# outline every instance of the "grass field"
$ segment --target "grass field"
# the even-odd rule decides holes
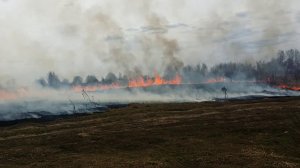
[[[300,167],[300,98],[272,98],[264,100],[217,102],[186,103],[140,104],[131,104],[127,107],[111,110],[107,112],[46,122],[25,122],[10,126],[0,127],[0,167],[71,167],[171,167],[229,167]]]

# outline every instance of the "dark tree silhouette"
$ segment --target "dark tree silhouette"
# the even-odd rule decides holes
[[[78,86],[83,84],[83,80],[82,77],[78,76],[76,76],[73,78],[72,85]]]
[[[49,87],[56,88],[56,89],[60,87],[61,83],[57,75],[53,72],[49,72],[48,77],[48,83]]]
[[[99,82],[97,78],[93,75],[90,75],[86,77],[86,84],[91,85],[97,84]]]
[[[48,85],[45,79],[41,78],[42,79],[37,80],[37,83],[43,87],[47,87]]]
[[[104,80],[105,85],[106,84],[110,84],[114,83],[118,81],[118,79],[114,73],[111,72],[107,74]]]

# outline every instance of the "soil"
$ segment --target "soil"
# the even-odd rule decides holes
[[[26,121],[0,127],[0,167],[61,167],[65,168],[84,167],[171,167],[229,167],[300,167],[300,97],[286,97],[284,98],[268,98],[256,100],[241,100],[217,102],[185,103],[156,103],[130,104],[126,107],[110,110],[103,113],[56,119],[52,121],[39,122],[35,121]]]

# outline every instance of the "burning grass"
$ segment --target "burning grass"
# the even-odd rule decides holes
[[[124,108],[111,110],[106,113],[100,113],[91,115],[58,120],[44,123],[34,122],[21,123],[16,125],[0,128],[0,167],[243,167],[247,166],[252,167],[300,167],[300,98],[275,98],[270,99],[247,101],[188,103],[144,104],[132,104]]]
[[[26,96],[28,92],[28,90],[24,88],[20,88],[15,90],[5,90],[0,88],[0,101],[7,100],[15,100],[22,97]]]
[[[83,90],[90,92],[93,92],[101,90],[108,90],[126,88],[142,88],[155,86],[170,85],[180,85],[182,82],[182,77],[178,74],[172,79],[169,80],[165,79],[159,75],[157,73],[154,78],[149,78],[148,76],[146,80],[143,76],[133,79],[129,80],[127,85],[123,85],[119,83],[114,83],[106,85],[100,84],[88,86],[75,86],[73,87],[73,91],[77,92],[81,92]]]
[[[279,87],[277,88],[283,89],[296,91],[300,91],[300,85],[298,84],[292,85],[282,84],[276,87]]]

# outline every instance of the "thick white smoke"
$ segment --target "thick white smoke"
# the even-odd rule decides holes
[[[214,0],[210,1],[202,0],[125,0],[88,0],[84,1],[74,0],[1,0],[0,5],[0,78],[2,87],[14,84],[24,86],[31,85],[35,80],[50,71],[54,71],[64,77],[69,78],[75,75],[85,76],[91,74],[101,77],[108,72],[137,73],[151,74],[154,70],[161,73],[170,65],[176,68],[186,64],[207,63],[211,65],[215,63],[231,61],[244,61],[253,62],[260,59],[271,58],[278,49],[293,48],[299,41],[298,31],[300,14],[297,8],[300,4],[299,0],[288,0],[284,1],[272,0]]]
[[[90,102],[83,97],[82,93],[69,90],[48,90],[34,84],[36,80],[46,75],[49,71],[53,71],[61,77],[71,80],[76,75],[84,77],[88,75],[94,75],[99,79],[109,72],[126,74],[130,78],[144,74],[152,76],[156,73],[163,75],[166,70],[176,71],[186,65],[205,63],[210,66],[222,62],[241,62],[254,63],[259,60],[267,60],[273,57],[279,49],[297,48],[300,41],[298,29],[300,22],[299,0],[209,0],[97,0],[0,0],[0,121],[39,117],[40,113],[44,114],[66,114],[78,112],[82,109],[90,109],[84,106]],[[175,89],[163,87],[162,90],[143,91],[143,89],[124,89],[89,93],[92,101],[104,103],[111,102],[119,102],[126,103],[130,102],[165,101],[201,101],[224,97],[218,86],[213,89],[203,85],[196,89],[186,85]],[[235,86],[229,89],[231,97],[236,97],[250,95],[293,95],[297,93],[259,86]]]

